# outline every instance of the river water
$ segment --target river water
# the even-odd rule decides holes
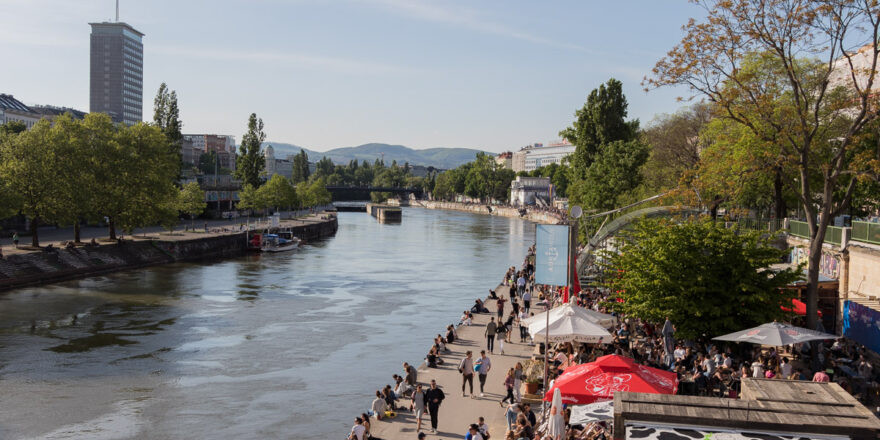
[[[499,282],[507,266],[520,265],[528,245],[534,241],[534,225],[521,220],[415,208],[405,209],[401,225],[381,224],[365,213],[340,213],[337,236],[306,245],[297,251],[211,262],[175,264],[51,285],[0,293],[0,439],[116,439],[139,438],[173,439],[264,438],[321,439],[343,438],[354,416],[366,410],[376,389],[391,382],[391,373],[400,373],[403,360],[419,366],[434,336],[459,318],[462,311]]]

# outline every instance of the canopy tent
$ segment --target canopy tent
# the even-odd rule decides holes
[[[747,342],[757,344],[776,346],[788,345],[816,340],[836,339],[839,336],[777,322],[771,322],[752,328],[713,338],[715,340],[739,342]]]
[[[569,424],[574,425],[579,424],[583,425],[594,422],[613,420],[614,416],[613,411],[613,400],[606,400],[584,405],[575,405],[571,407],[572,408]]]
[[[549,400],[553,395],[554,391],[559,390],[564,403],[571,404],[589,404],[599,401],[612,399],[615,391],[628,391],[659,394],[674,394],[677,389],[678,380],[676,373],[648,367],[636,363],[633,359],[617,355],[607,355],[599,358],[594,362],[572,366],[554,381],[545,396],[544,400]]]
[[[612,315],[599,312],[578,306],[570,303],[566,303],[549,311],[551,322],[555,321],[558,317],[567,313],[567,310],[573,310],[577,316],[599,325],[604,328],[610,328],[617,323],[617,318]],[[521,321],[527,325],[537,322],[546,322],[546,312],[543,312],[525,319]]]
[[[610,343],[614,337],[608,331],[592,321],[581,311],[585,309],[566,304],[550,311],[549,327],[546,322],[547,315],[543,315],[541,319],[535,320],[531,317],[528,326],[528,330],[533,339],[538,340],[548,337],[550,341],[559,342]]]

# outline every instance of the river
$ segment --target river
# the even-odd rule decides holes
[[[520,265],[526,250],[534,239],[534,225],[523,220],[405,207],[402,224],[381,224],[365,213],[340,213],[337,236],[309,244],[292,252],[207,262],[174,264],[51,285],[0,293],[0,439],[178,439],[258,438],[323,439],[343,438],[354,416],[367,409],[377,388],[392,382],[391,373],[400,373],[403,360],[419,366],[434,336],[498,283],[507,266]]]

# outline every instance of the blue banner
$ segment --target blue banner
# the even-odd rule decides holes
[[[851,339],[865,346],[876,353],[880,353],[880,316],[880,312],[860,304],[848,300],[844,302],[843,319],[843,336]]]
[[[565,225],[536,225],[536,265],[535,282],[539,284],[545,284],[559,286],[567,286],[567,272],[569,236],[569,227]]]

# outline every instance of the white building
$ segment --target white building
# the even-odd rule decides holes
[[[564,159],[575,151],[576,147],[565,141],[552,143],[545,146],[539,143],[525,147],[514,153],[511,160],[511,164],[513,171],[517,172],[524,171],[530,171],[553,164],[562,165]]]
[[[273,175],[278,174],[288,179],[288,180],[292,179],[292,162],[289,160],[275,158],[274,153],[274,148],[270,145],[264,149],[266,180],[270,179]]]
[[[41,115],[35,112],[27,106],[13,97],[14,95],[0,94],[0,124],[4,124],[8,122],[17,121],[24,123],[29,130],[41,117]]]
[[[551,205],[552,197],[552,190],[550,178],[542,177],[527,177],[517,176],[515,180],[511,182],[511,203],[515,206],[537,205],[542,206],[547,206]]]

